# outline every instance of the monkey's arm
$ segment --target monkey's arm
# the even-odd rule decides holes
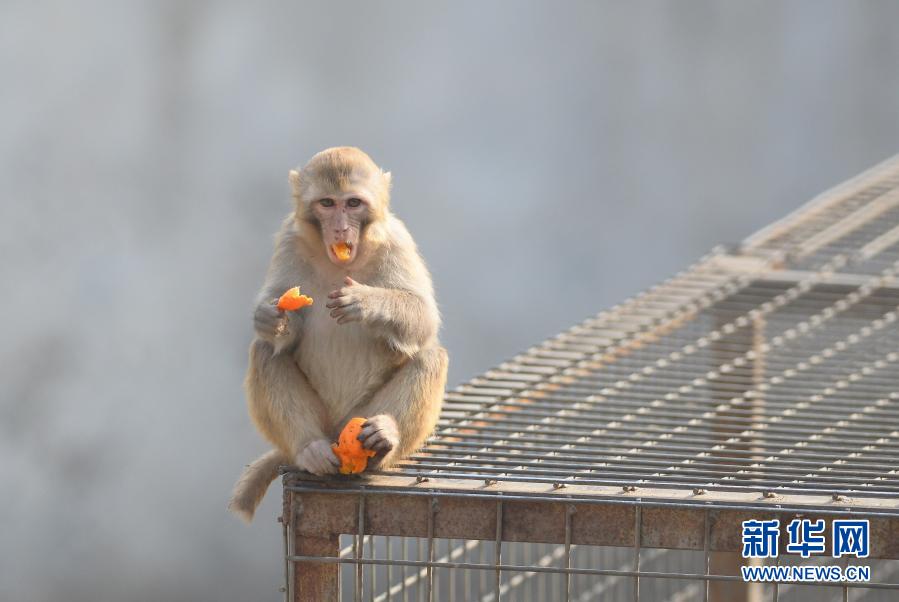
[[[384,338],[390,347],[410,357],[417,353],[435,337],[437,332],[436,308],[432,308],[425,298],[411,291],[371,287],[367,311],[363,311],[363,322]]]
[[[412,291],[377,287],[359,284],[347,276],[344,287],[329,294],[329,303],[325,306],[331,310],[331,316],[341,324],[354,321],[359,321],[371,328],[377,335],[381,336],[392,349],[411,357],[435,339],[439,323],[439,316],[433,298]]]
[[[289,217],[284,221],[276,239],[274,252],[267,271],[265,281],[257,295],[254,316],[254,323],[257,334],[260,338],[272,344],[276,353],[293,348],[299,338],[304,320],[302,311],[281,312],[273,304],[288,288],[303,284],[304,268],[297,251],[297,232],[293,219]],[[278,331],[278,323],[287,319],[287,331]]]

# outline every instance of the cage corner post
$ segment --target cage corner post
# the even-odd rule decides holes
[[[765,373],[765,341],[766,321],[762,316],[751,320],[746,327],[733,329],[729,334],[723,334],[712,346],[712,370],[719,371],[723,365],[735,365],[734,359],[739,356],[749,359],[741,368],[732,372],[729,381],[713,379],[709,383],[709,395],[720,404],[712,423],[712,429],[726,459],[725,463],[734,465],[736,471],[749,470],[760,457],[761,451],[744,433],[753,433],[763,413],[764,399],[758,387],[763,382]],[[707,592],[709,602],[762,602],[763,587],[758,582],[709,581]],[[741,564],[757,564],[756,559],[744,559],[739,551],[711,551],[708,556],[708,573],[712,575],[740,575]],[[725,313],[713,312],[715,331],[727,333],[730,319]],[[737,390],[743,390],[739,396]]]
[[[307,532],[299,527],[299,522],[303,517],[302,495],[285,487],[284,492],[283,519],[286,527],[286,561],[285,572],[286,588],[285,599],[289,602],[314,602],[340,599],[340,565],[336,560],[340,557],[339,533],[329,533]],[[329,558],[335,558],[333,562],[326,561]]]

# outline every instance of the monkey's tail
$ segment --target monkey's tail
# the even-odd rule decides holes
[[[247,523],[251,521],[257,507],[263,498],[270,484],[278,475],[279,466],[292,463],[280,450],[271,450],[260,457],[247,467],[235,485],[228,509],[238,515]]]

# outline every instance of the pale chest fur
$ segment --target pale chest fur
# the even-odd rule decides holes
[[[327,295],[334,287],[314,286],[303,290],[313,295],[315,305],[302,309],[306,313],[301,337],[295,352],[295,358],[311,384],[331,411],[333,420],[339,419],[354,406],[369,399],[371,395],[389,379],[401,358],[389,352],[383,341],[373,336],[367,328],[358,322],[339,324],[329,315],[330,311],[325,306],[328,302]]]

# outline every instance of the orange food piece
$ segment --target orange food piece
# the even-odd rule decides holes
[[[300,287],[298,286],[290,289],[283,294],[279,299],[277,305],[278,309],[289,311],[293,311],[309,305],[313,305],[313,299],[308,296],[300,294]]]
[[[351,256],[351,250],[350,246],[345,243],[341,242],[332,245],[332,250],[337,258],[341,261],[348,261]]]
[[[368,459],[377,453],[373,450],[365,449],[357,438],[362,428],[367,419],[363,417],[355,417],[350,419],[343,429],[339,436],[338,443],[332,445],[333,451],[341,461],[340,474],[357,474],[365,470]]]

